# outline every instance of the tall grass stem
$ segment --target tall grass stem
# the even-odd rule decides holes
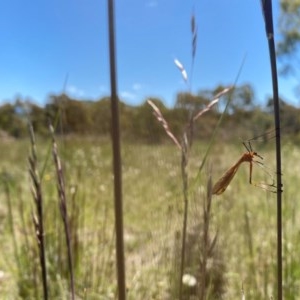
[[[266,33],[268,41],[269,52],[271,69],[272,76],[273,96],[274,114],[274,118],[276,134],[276,162],[277,184],[277,299],[280,300],[282,299],[282,184],[281,161],[281,150],[280,127],[280,110],[278,90],[278,81],[276,61],[276,55],[274,37],[273,23],[272,10],[272,0],[261,0],[262,7],[265,23]]]
[[[188,152],[189,142],[185,139],[186,135],[186,132],[183,136],[182,149],[181,168],[181,172],[183,187],[184,209],[183,221],[182,234],[181,257],[180,269],[179,286],[179,299],[182,300],[183,294],[183,283],[182,281],[184,273],[185,264],[186,242],[187,229],[188,217],[188,206],[189,202],[188,191],[188,174],[187,169],[188,159],[189,157]]]
[[[120,142],[119,108],[118,106],[117,85],[116,60],[115,49],[115,39],[114,16],[114,0],[108,0],[108,19],[109,41],[110,74],[111,100],[112,133],[113,161],[114,187],[115,215],[116,241],[117,276],[118,282],[118,300],[126,300],[125,268],[123,225],[123,214],[122,191],[122,176]]]

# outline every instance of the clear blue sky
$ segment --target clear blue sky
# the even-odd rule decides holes
[[[191,14],[194,9],[198,26],[198,43],[192,83],[192,91],[196,92],[201,89],[212,88],[219,84],[232,84],[245,54],[248,54],[238,83],[250,83],[254,86],[258,101],[265,101],[272,91],[269,61],[262,14],[259,0],[115,0],[116,15],[118,88],[120,98],[131,104],[139,104],[149,96],[159,97],[168,105],[173,106],[177,92],[187,89],[178,70],[173,62],[175,57],[181,61],[190,76],[191,56],[191,39],[190,22]],[[19,0],[0,1],[0,29],[1,43],[0,66],[0,101],[12,101],[19,95],[23,98],[29,98],[40,104],[45,103],[51,93],[58,94],[62,92],[65,79],[68,73],[66,92],[71,96],[80,99],[96,99],[109,94],[108,42],[107,29],[107,0],[53,0],[49,1],[33,0],[29,1]],[[292,80],[280,79],[281,95],[290,102],[298,104],[292,90],[295,84]],[[275,25],[278,17],[278,1],[273,1]]]

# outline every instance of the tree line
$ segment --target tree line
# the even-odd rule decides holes
[[[31,123],[36,133],[43,136],[48,136],[48,120],[55,124],[56,134],[72,135],[89,135],[106,136],[110,134],[111,122],[110,97],[103,97],[97,101],[81,100],[76,100],[65,94],[50,96],[46,104],[42,107],[30,101],[25,101],[18,99],[13,103],[6,103],[0,106],[0,133],[17,138],[28,137],[28,119]],[[255,101],[255,95],[251,85],[246,84],[235,88],[228,105],[220,131],[220,136],[224,139],[228,139],[233,136],[244,137],[252,137],[263,133],[273,128],[272,98],[263,106]],[[159,143],[167,139],[165,132],[154,116],[146,98],[142,105],[132,106],[120,101],[120,124],[122,132],[122,138],[131,141],[142,141],[152,143]],[[174,107],[170,108],[166,107],[160,99],[154,98],[149,98],[160,110],[167,122],[171,130],[176,136],[180,137],[191,113],[199,111],[206,107],[215,94],[224,87],[220,86],[213,90],[205,90],[195,94],[184,92],[178,92]],[[201,117],[195,126],[194,131],[195,138],[205,139],[210,137],[226,105],[229,96],[225,96],[220,100],[219,104]],[[300,128],[300,112],[298,108],[281,100],[281,113],[284,132],[298,139]]]

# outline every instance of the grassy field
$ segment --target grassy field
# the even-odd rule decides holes
[[[183,208],[182,184],[180,164],[180,152],[172,145],[156,145],[122,144],[122,150],[126,272],[126,281],[128,289],[128,299],[174,299],[177,283]],[[243,289],[247,299],[269,299],[276,296],[276,195],[260,188],[249,185],[249,166],[245,162],[228,188],[221,196],[213,196],[208,234],[210,242],[218,234],[214,250],[208,258],[206,272],[210,274],[210,281],[205,284],[208,291],[207,299],[241,299]],[[75,275],[75,288],[78,299],[116,299],[114,214],[113,207],[113,179],[111,171],[111,146],[109,140],[88,138],[83,140],[73,138],[58,142],[60,156],[64,167]],[[30,145],[28,140],[16,141],[1,142],[2,158],[0,162],[2,174],[2,185],[0,197],[0,292],[4,299],[42,299],[42,287],[37,243],[32,222],[34,208],[27,162]],[[196,182],[196,176],[207,145],[198,143],[193,146],[188,167],[190,182],[186,272],[199,280],[204,218],[203,205],[206,198],[208,178],[211,172],[213,182],[231,165],[236,162],[245,149],[239,141],[235,141],[230,145],[216,144],[210,153],[207,163]],[[51,155],[48,160],[49,141],[39,141],[37,146],[39,169],[44,169],[42,185],[44,199],[46,256],[50,299],[66,299],[68,291],[68,271],[65,242],[58,204],[55,173]],[[283,146],[283,232],[284,244],[283,251],[284,299],[298,299],[300,287],[300,268],[299,264],[300,230],[297,193],[300,176],[300,148],[284,141]],[[274,174],[274,154],[270,146],[255,145],[258,151],[264,158],[264,163]],[[271,178],[260,167],[254,165],[253,181],[272,182]],[[195,299],[193,287],[185,286],[186,299]]]

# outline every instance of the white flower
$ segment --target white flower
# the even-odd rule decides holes
[[[189,286],[189,287],[193,287],[196,286],[197,282],[196,278],[192,275],[188,274],[184,274],[182,278],[182,280],[183,284]]]

